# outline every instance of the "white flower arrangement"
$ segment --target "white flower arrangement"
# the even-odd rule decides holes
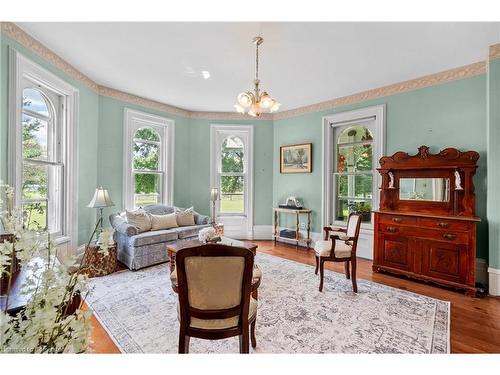
[[[198,235],[199,241],[204,243],[208,242],[214,238],[218,236],[217,235],[215,228],[211,227],[207,227],[200,230]]]
[[[0,218],[4,226],[5,232],[10,235],[0,245],[0,274],[10,276],[13,272],[13,260],[15,256],[22,267],[28,271],[20,291],[30,297],[24,309],[15,315],[7,314],[10,284],[7,288],[5,311],[0,311],[0,353],[54,353],[71,352],[80,353],[89,351],[91,329],[90,318],[91,310],[82,311],[82,305],[88,290],[86,276],[80,273],[81,264],[73,274],[69,272],[70,265],[61,264],[56,260],[57,249],[52,242],[48,233],[32,231],[25,229],[23,211],[14,207],[14,192],[11,187],[0,183],[0,188],[4,190],[8,202],[4,210],[3,201],[0,201]]]

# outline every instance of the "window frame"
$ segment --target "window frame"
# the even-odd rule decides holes
[[[128,210],[135,210],[135,181],[134,177],[136,173],[149,173],[161,175],[160,182],[160,202],[157,204],[173,205],[174,163],[174,135],[175,121],[168,118],[128,108],[124,108],[124,115],[123,183],[123,207]],[[135,138],[136,131],[142,128],[150,128],[156,131],[160,137],[160,141],[154,143],[159,145],[160,152],[159,165],[159,170],[155,171],[139,170],[134,170],[133,163],[132,148],[134,143],[139,139]],[[150,141],[140,140],[141,142],[150,143]]]
[[[254,129],[253,125],[224,124],[211,124],[210,127],[210,187],[217,187],[219,190],[219,199],[221,195],[220,182],[220,177],[222,174],[222,160],[221,156],[222,144],[225,139],[230,136],[238,137],[243,142],[244,162],[244,213],[220,213],[220,198],[216,205],[216,218],[218,222],[224,223],[227,234],[242,238],[253,238],[254,196],[254,177],[253,173],[254,163],[254,133]],[[223,173],[229,175],[232,173]],[[207,194],[209,193],[209,189],[207,189]]]
[[[322,121],[323,125],[323,143],[322,158],[323,162],[322,181],[322,226],[334,224],[334,225],[345,226],[346,222],[333,220],[336,210],[335,204],[336,199],[335,195],[336,187],[333,180],[333,172],[336,170],[334,154],[337,144],[334,136],[336,127],[341,127],[359,121],[374,119],[375,123],[372,133],[374,139],[372,143],[373,157],[372,173],[373,177],[372,186],[372,210],[379,209],[379,199],[378,188],[381,182],[380,176],[377,170],[379,160],[385,153],[385,114],[386,106],[384,104],[375,106],[363,108],[356,110],[336,113],[323,117]],[[362,223],[361,228],[365,230],[373,231],[373,215],[370,223]]]
[[[60,233],[55,233],[53,239],[56,244],[68,243],[72,250],[78,247],[78,182],[77,178],[78,162],[78,136],[79,114],[79,90],[60,78],[46,70],[23,55],[13,48],[9,46],[9,109],[9,133],[8,162],[9,168],[8,177],[9,183],[15,190],[16,194],[14,203],[16,207],[21,207],[22,197],[22,168],[23,164],[22,125],[23,108],[22,98],[25,82],[29,81],[40,88],[42,92],[46,90],[50,93],[61,97],[60,103],[51,103],[59,106],[58,130],[60,134],[57,138],[59,142],[57,160],[62,166],[61,203]]]

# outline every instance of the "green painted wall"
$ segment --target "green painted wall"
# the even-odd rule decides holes
[[[86,207],[91,198],[97,183],[97,160],[98,151],[97,146],[98,114],[99,96],[95,92],[58,69],[39,56],[2,33],[1,38],[0,52],[1,56],[0,72],[0,168],[2,180],[7,181],[8,147],[7,143],[8,119],[7,115],[8,69],[8,51],[10,46],[19,52],[62,79],[68,82],[79,90],[80,99],[79,116],[79,149],[78,156],[79,160],[78,191],[78,223],[79,231],[78,240],[80,244],[86,242],[95,222],[95,212]]]
[[[488,250],[486,212],[486,75],[473,77],[387,97],[300,116],[288,119],[276,120],[274,124],[274,165],[273,204],[281,202],[289,195],[295,195],[303,199],[305,206],[313,209],[313,232],[320,232],[321,221],[322,117],[334,113],[386,103],[386,155],[400,150],[415,154],[419,145],[427,145],[431,147],[431,151],[436,152],[445,147],[454,147],[464,150],[476,150],[481,154],[478,171],[474,180],[477,194],[477,213],[484,221],[478,225],[478,258],[488,258]],[[279,149],[280,145],[313,142],[313,170],[311,174],[288,175],[279,173]]]
[[[493,268],[500,269],[500,193],[499,189],[500,185],[500,171],[499,167],[500,161],[500,67],[500,59],[489,61],[489,68],[487,85],[488,105],[488,117],[487,121],[488,131],[488,193],[488,209],[487,213],[489,233],[489,266]]]
[[[191,119],[189,137],[191,150],[190,155],[190,195],[192,204],[203,213],[208,215],[210,211],[210,124],[221,124],[246,125],[253,124],[254,130],[254,225],[260,225],[271,224],[272,211],[273,149],[273,121],[228,121]]]

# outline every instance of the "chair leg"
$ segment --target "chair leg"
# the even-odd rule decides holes
[[[355,257],[351,259],[352,275],[352,280],[353,290],[356,294],[358,290],[356,278],[356,259]]]
[[[179,338],[179,342],[178,353],[181,354],[188,354],[189,352],[189,350],[190,336],[185,335],[184,332],[180,332]]]
[[[315,263],[316,261],[315,265],[316,264],[315,272],[316,276],[318,274],[319,264],[319,257],[317,256],[315,256]]]
[[[351,279],[350,278],[349,261],[349,260],[345,262],[344,263],[345,271],[345,275],[347,279]]]
[[[239,335],[240,353],[243,354],[248,354],[249,352],[249,329],[248,324],[247,326],[243,328],[243,331],[241,335]]]
[[[319,290],[321,293],[323,288],[324,270],[324,262],[321,258],[320,260],[320,281]]]
[[[251,342],[252,348],[255,348],[257,344],[256,342],[255,329],[256,323],[256,319],[252,322],[251,327],[251,333],[250,338],[251,336]]]

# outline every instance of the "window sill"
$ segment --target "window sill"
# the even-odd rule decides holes
[[[53,241],[55,245],[59,245],[69,243],[71,242],[71,238],[68,236],[58,236],[54,238]]]

